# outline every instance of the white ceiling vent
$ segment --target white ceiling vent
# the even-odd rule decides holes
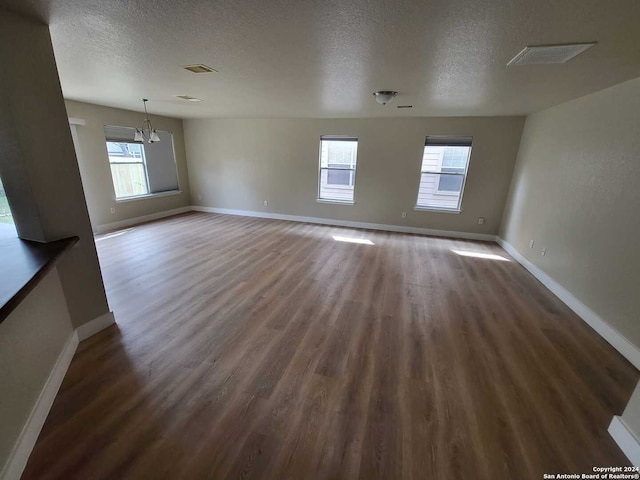
[[[203,64],[197,64],[193,65],[188,65],[181,67],[191,72],[196,73],[208,73],[217,72],[216,70]]]
[[[565,63],[596,44],[594,41],[593,43],[572,44],[560,45],[532,46],[527,46],[510,61],[508,63],[509,66],[516,65],[542,64],[554,64]]]

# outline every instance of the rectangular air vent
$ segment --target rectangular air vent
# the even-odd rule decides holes
[[[202,99],[188,95],[176,95],[176,98],[178,98],[192,102],[201,102],[202,100]]]
[[[510,66],[517,65],[542,64],[554,64],[565,63],[596,44],[595,41],[591,43],[556,45],[527,46],[510,61],[506,64]]]
[[[194,73],[208,73],[217,72],[216,70],[212,68],[202,64],[194,64],[196,65],[191,65],[183,66],[182,68]]]
[[[413,108],[413,105],[400,105],[396,107],[399,109],[408,109]]]

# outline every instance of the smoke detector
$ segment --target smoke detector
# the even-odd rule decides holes
[[[380,91],[372,93],[374,96],[376,101],[381,105],[385,105],[398,95],[398,92],[394,91]]]
[[[582,53],[596,44],[596,42],[589,43],[572,44],[554,45],[527,46],[506,64],[509,66],[518,65],[541,64],[556,64],[565,63]]]

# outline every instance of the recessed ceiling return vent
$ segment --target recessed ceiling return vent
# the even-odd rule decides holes
[[[596,44],[596,42],[590,43],[555,45],[527,46],[510,61],[508,62],[508,66],[518,65],[541,64],[556,64],[565,63]]]
[[[217,72],[216,70],[212,68],[202,64],[197,64],[193,65],[188,65],[181,67],[191,72],[196,73],[208,73]]]

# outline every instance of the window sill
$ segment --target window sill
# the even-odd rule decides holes
[[[456,214],[460,214],[462,210],[454,209],[435,208],[423,207],[415,206],[414,209],[416,211],[422,211],[438,213]]]
[[[355,203],[353,200],[352,202],[346,201],[325,199],[324,199],[317,198],[316,201],[318,203],[332,204],[339,205],[354,205]]]
[[[161,192],[130,197],[116,198],[116,203],[123,203],[135,201],[168,196],[178,195],[183,192],[179,190],[173,190],[171,191]]]

